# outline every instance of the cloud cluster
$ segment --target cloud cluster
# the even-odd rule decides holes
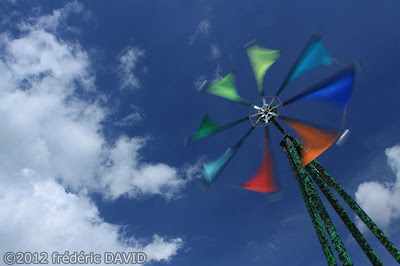
[[[137,122],[142,120],[145,116],[143,110],[137,106],[131,105],[131,108],[134,110],[130,114],[115,122],[114,125],[119,126],[131,126]]]
[[[84,6],[74,2],[50,14],[26,19],[19,24],[20,33],[16,38],[6,31],[0,35],[0,127],[0,205],[0,235],[9,241],[0,244],[0,250],[70,250],[105,251],[116,250],[145,251],[150,261],[170,260],[183,245],[182,238],[167,239],[154,234],[152,241],[144,242],[125,235],[122,227],[105,222],[100,216],[97,207],[90,199],[90,192],[96,192],[111,200],[123,196],[135,198],[157,195],[169,200],[180,197],[181,191],[192,178],[199,166],[193,165],[176,168],[163,163],[146,162],[140,155],[140,150],[149,141],[144,137],[119,136],[115,142],[111,142],[102,135],[102,123],[111,113],[105,106],[105,96],[96,90],[95,75],[86,51],[78,43],[63,39],[62,29],[69,14],[82,12]],[[138,82],[131,73],[143,51],[127,47],[118,59],[123,74],[122,87],[140,86]],[[122,123],[130,123],[134,118],[128,116]]]
[[[137,78],[133,73],[134,70],[136,70],[136,66],[138,62],[139,58],[144,57],[145,51],[137,48],[129,47],[124,49],[118,58],[119,64],[118,68],[120,77],[121,87],[122,89],[131,88],[139,88],[141,85]]]
[[[189,37],[189,44],[192,45],[195,41],[208,35],[211,27],[210,23],[208,19],[204,19],[200,21],[200,22],[194,33]],[[213,45],[210,45],[210,53],[209,55],[212,60],[216,60],[220,58],[221,56],[221,51],[219,47],[215,44],[211,44]],[[222,71],[221,67],[218,63],[217,66],[213,74],[213,77],[209,79],[211,83],[214,83],[218,81],[224,77],[221,75]],[[194,88],[198,89],[201,84],[207,79],[205,74],[201,74],[197,75],[197,76],[193,82]]]
[[[365,182],[359,185],[355,195],[358,203],[377,225],[381,227],[385,232],[390,231],[390,226],[392,222],[400,217],[400,144],[393,147],[386,149],[385,154],[386,154],[388,163],[392,170],[396,176],[396,180],[391,183],[369,182]],[[357,226],[363,231],[368,230],[361,220],[357,219]]]
[[[195,31],[189,38],[189,44],[193,44],[197,39],[202,38],[208,35],[210,30],[210,23],[208,19],[204,19],[200,21]]]
[[[67,24],[67,18],[72,14],[84,14],[84,5],[76,1],[68,3],[63,7],[58,9],[53,10],[52,14],[37,16],[30,17],[27,22],[22,22],[18,27],[23,30],[42,29],[49,31],[55,32],[59,30],[59,29],[73,31],[78,31],[78,29],[74,29]]]
[[[177,238],[168,240],[155,234],[152,241],[138,241],[131,237],[124,236],[124,228],[104,221],[100,218],[98,209],[88,197],[68,192],[52,178],[44,178],[38,175],[33,169],[24,169],[9,177],[13,179],[2,183],[0,187],[0,203],[2,207],[0,211],[0,222],[1,226],[0,233],[3,239],[9,240],[0,242],[0,250],[7,250],[16,252],[21,250],[54,252],[79,251],[102,253],[106,251],[114,252],[133,251],[142,251],[146,253],[148,260],[153,261],[167,260],[177,253],[178,249],[182,247],[183,242],[181,238]]]
[[[139,149],[145,145],[147,139],[141,138],[129,138],[125,136],[121,136],[116,142],[114,147],[108,150],[105,156],[107,159],[100,174],[101,176],[100,185],[103,189],[107,198],[114,199],[122,195],[126,195],[130,197],[141,197],[144,195],[161,195],[165,197],[169,200],[175,196],[185,184],[186,180],[179,178],[177,169],[171,167],[165,164],[160,163],[156,164],[144,163],[140,163],[139,158]]]
[[[213,59],[218,58],[221,56],[221,52],[219,48],[215,45],[211,45],[210,51],[211,55],[211,56]]]

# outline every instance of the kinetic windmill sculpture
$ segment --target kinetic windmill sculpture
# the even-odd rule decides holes
[[[343,265],[352,265],[352,262],[319,196],[314,183],[315,182],[344,223],[373,265],[382,265],[380,260],[331,191],[331,187],[337,192],[400,264],[400,252],[380,229],[361,208],[316,159],[321,154],[334,143],[339,136],[338,132],[327,130],[280,116],[280,108],[290,103],[308,100],[321,100],[338,106],[344,113],[351,93],[358,64],[353,64],[333,76],[300,94],[282,103],[278,96],[288,85],[300,76],[316,68],[336,63],[322,42],[320,36],[313,35],[306,45],[275,96],[269,97],[264,96],[263,81],[266,72],[269,68],[280,56],[280,51],[263,48],[254,44],[246,48],[252,66],[263,103],[260,107],[250,103],[238,95],[234,82],[235,73],[233,72],[210,86],[206,87],[206,81],[200,86],[199,90],[233,101],[251,108],[250,114],[243,118],[221,126],[215,122],[206,114],[197,132],[186,140],[188,145],[227,129],[247,120],[251,120],[252,126],[236,144],[217,159],[204,164],[204,172],[205,182],[210,185],[242,145],[256,126],[265,126],[264,153],[259,170],[251,179],[239,187],[262,193],[267,193],[277,191],[278,187],[273,175],[268,129],[268,125],[274,124],[284,136],[280,144],[290,164],[325,256],[329,265],[337,265],[336,261],[325,233],[324,226],[340,260]],[[302,142],[287,133],[277,122],[278,117],[295,130]]]

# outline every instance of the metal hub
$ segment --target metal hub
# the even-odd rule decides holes
[[[263,98],[263,103],[262,107],[254,106],[252,110],[250,112],[250,119],[254,126],[267,126],[271,120],[279,116],[280,111],[279,108],[282,104],[279,98],[274,96],[268,96]],[[267,104],[266,98],[270,98],[270,102],[268,103]]]

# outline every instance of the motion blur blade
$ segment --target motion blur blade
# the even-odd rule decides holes
[[[253,125],[245,134],[235,145],[233,148],[229,148],[224,154],[217,159],[213,161],[204,164],[203,168],[204,172],[204,177],[207,182],[207,183],[211,184],[222,170],[228,163],[233,156],[238,150],[248,137],[255,127]]]
[[[189,140],[188,144],[191,144],[200,140],[218,133],[222,131],[230,128],[244,121],[249,119],[249,117],[247,116],[241,119],[228,123],[224,125],[220,125],[211,119],[211,117],[206,113],[199,128],[195,134],[189,138]]]
[[[265,127],[264,152],[263,158],[259,169],[257,173],[248,181],[241,186],[242,188],[262,193],[268,193],[273,192],[278,190],[278,188],[274,174],[272,158],[270,143],[268,127]]]
[[[292,68],[289,72],[287,76],[277,93],[278,97],[280,94],[287,85],[302,75],[310,71],[319,67],[329,65],[335,62],[334,60],[325,46],[322,42],[320,35],[312,35],[298,58]]]
[[[331,146],[339,136],[339,132],[319,128],[303,123],[285,118],[279,117],[295,130],[298,134],[304,146],[303,151],[301,155],[302,162],[301,163],[303,167],[315,159]]]
[[[278,58],[280,55],[280,50],[274,50],[263,48],[259,46],[254,44],[246,49],[257,83],[259,91],[261,96],[264,96],[263,81],[266,72],[270,67]]]
[[[295,101],[314,100],[320,100],[335,104],[344,110],[348,102],[351,95],[354,82],[355,72],[354,66],[351,66],[324,81],[316,85],[304,92],[298,95],[283,103],[284,106]]]
[[[253,105],[239,96],[236,90],[235,85],[235,79],[234,72],[232,72],[217,82],[208,87],[207,89],[201,90],[202,91],[230,100],[247,106],[252,107]]]

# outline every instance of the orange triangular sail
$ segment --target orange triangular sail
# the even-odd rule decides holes
[[[263,157],[262,162],[258,171],[252,178],[241,186],[240,187],[250,190],[263,193],[268,193],[276,191],[278,188],[275,180],[273,168],[272,159],[269,143],[268,129],[266,128],[264,149],[264,153]]]
[[[282,119],[297,132],[301,139],[304,145],[301,165],[305,166],[309,163],[315,159],[320,155],[333,144],[338,137],[339,133],[322,129],[302,123],[285,118],[286,119]]]

